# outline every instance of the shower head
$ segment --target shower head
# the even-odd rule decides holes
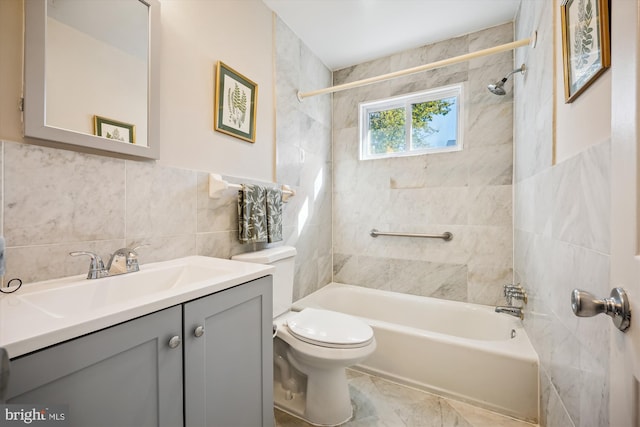
[[[504,85],[510,76],[515,73],[520,72],[524,74],[526,69],[524,64],[522,64],[521,67],[508,73],[504,78],[497,82],[493,84],[489,84],[487,87],[490,92],[496,95],[502,96],[506,94],[504,87]]]
[[[493,84],[489,84],[487,87],[490,92],[496,95],[498,95],[502,96],[506,94],[506,92],[504,88],[504,84],[507,80],[507,78],[503,78],[502,80]]]

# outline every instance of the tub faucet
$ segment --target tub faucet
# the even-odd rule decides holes
[[[528,301],[528,297],[526,292],[522,286],[518,284],[517,285],[509,284],[508,285],[504,285],[503,294],[506,300],[508,306],[512,306],[513,300],[521,301],[526,305]]]
[[[495,308],[495,312],[500,313],[505,313],[515,317],[519,317],[522,321],[523,320],[524,314],[522,310],[523,309],[519,307],[505,306],[498,306]]]
[[[522,301],[526,304],[528,302],[528,298],[526,292],[517,290],[511,290],[509,291],[508,291],[505,297],[508,305],[511,305],[513,300],[517,300]]]

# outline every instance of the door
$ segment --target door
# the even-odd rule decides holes
[[[611,260],[611,286],[624,288],[629,296],[632,315],[630,328],[625,334],[612,327],[610,363],[610,426],[621,427],[640,426],[640,418],[638,409],[640,382],[640,194],[638,158],[640,152],[639,75],[639,5],[637,0],[611,0],[612,78],[612,237]]]
[[[271,276],[267,276],[184,304],[185,426],[192,427],[273,427],[273,386],[272,307]]]
[[[181,336],[182,307],[176,306],[35,352],[12,360],[6,399],[8,404],[35,404],[39,405],[56,404],[67,405],[66,425],[74,427],[170,427],[181,426],[183,421],[182,374],[182,350],[180,346],[171,349],[168,343],[172,336]]]

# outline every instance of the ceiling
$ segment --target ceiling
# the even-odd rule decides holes
[[[324,63],[330,70],[336,70],[409,49],[444,40],[514,20],[520,0],[263,0]]]

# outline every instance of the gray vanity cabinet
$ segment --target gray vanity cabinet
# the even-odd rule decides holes
[[[246,427],[273,426],[272,298],[271,275],[189,303],[184,305],[185,366],[189,367],[185,372],[185,427]]]
[[[129,427],[162,426],[173,427],[182,425],[183,411],[182,382],[182,369],[183,363],[181,347],[171,349],[167,344],[173,335],[181,336],[182,311],[179,305],[139,318],[15,359],[11,361],[6,403],[53,404],[68,404],[67,420],[70,426],[85,427]]]
[[[183,426],[212,427],[273,427],[272,366],[272,304],[271,275],[205,297],[184,303],[11,360],[9,382],[5,403],[52,404],[68,404],[68,425],[80,427],[144,427],[148,426],[173,427]]]

